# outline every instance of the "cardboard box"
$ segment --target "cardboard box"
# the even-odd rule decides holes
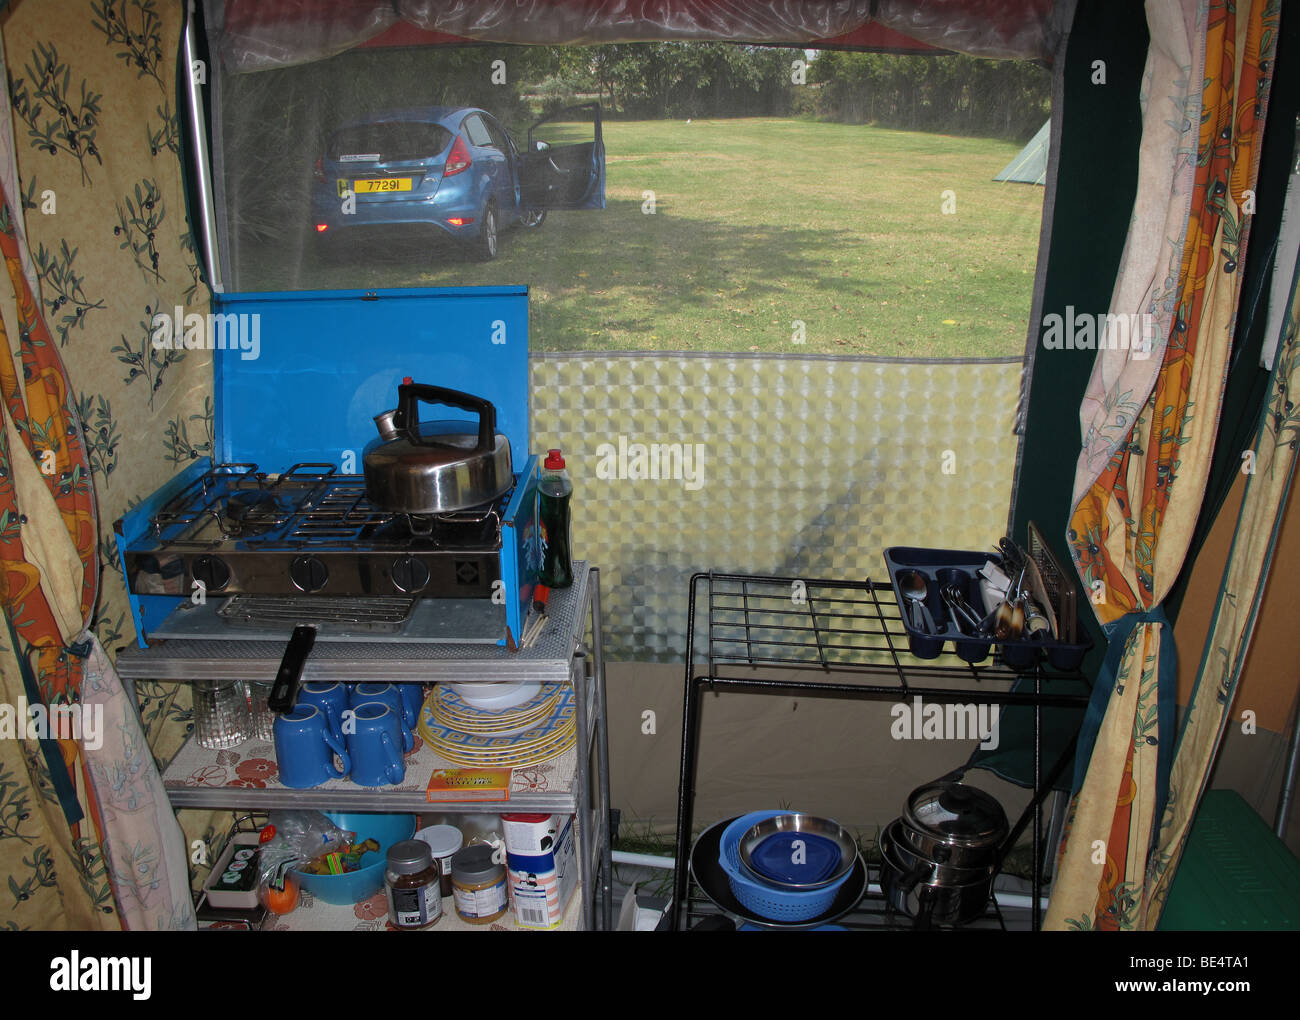
[[[573,816],[555,815],[542,820],[535,816],[528,816],[528,822],[512,821],[504,817],[508,878],[512,908],[519,927],[545,929],[560,926],[570,898],[577,886],[579,868],[575,845]]]

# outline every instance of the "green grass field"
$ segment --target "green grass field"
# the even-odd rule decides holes
[[[789,119],[740,119],[708,121],[606,122],[607,210],[552,213],[538,232],[507,231],[499,259],[489,264],[469,263],[452,251],[335,265],[264,249],[245,263],[241,289],[431,286],[526,283],[531,286],[533,350],[748,351],[929,357],[1019,356],[1024,350],[1044,189],[1034,185],[994,183],[991,179],[1020,149],[1012,143]],[[944,191],[955,193],[955,213],[943,213]],[[796,319],[804,324],[804,344],[793,341]],[[654,192],[654,213],[646,212],[646,191]]]

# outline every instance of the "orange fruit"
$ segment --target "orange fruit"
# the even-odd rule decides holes
[[[299,902],[299,887],[297,881],[291,876],[286,876],[284,888],[279,890],[268,886],[264,892],[265,905],[273,914],[282,915],[292,912],[297,906]]]

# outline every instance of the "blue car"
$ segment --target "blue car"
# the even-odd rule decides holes
[[[502,229],[515,225],[535,230],[551,209],[593,209],[605,207],[605,163],[599,104],[585,104],[561,110],[533,124],[522,152],[496,118],[480,108],[440,107],[397,111],[371,116],[335,129],[315,165],[311,207],[311,230],[323,244],[378,234],[389,240],[394,234],[432,230],[463,245],[472,257],[485,260],[497,257]],[[593,137],[585,139],[589,124]]]

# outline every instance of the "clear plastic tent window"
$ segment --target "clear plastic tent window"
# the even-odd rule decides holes
[[[881,549],[895,543],[984,548],[1004,531],[1017,440],[1012,430],[1034,275],[1043,189],[991,180],[1045,120],[1051,81],[1041,66],[1059,39],[1051,3],[438,3],[251,3],[229,0],[206,11],[215,72],[211,83],[214,186],[223,274],[231,291],[529,284],[534,447],[562,446],[576,482],[574,552],[602,566],[615,657],[670,660],[683,654],[686,579],[707,567],[832,577],[881,575]],[[965,56],[887,58],[817,46],[836,38],[915,53],[938,50],[1021,60],[981,61]],[[636,477],[637,449],[668,451],[677,476]],[[969,136],[944,129],[939,107],[978,126]],[[920,530],[915,507],[931,507]]]

